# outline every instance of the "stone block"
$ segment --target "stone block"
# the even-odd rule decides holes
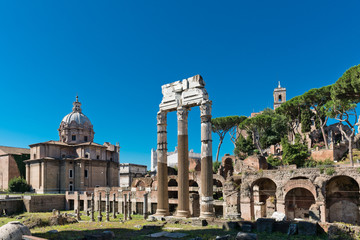
[[[276,220],[277,221],[282,221],[286,220],[286,216],[285,213],[279,212],[274,212],[271,217],[272,218]]]
[[[31,233],[28,227],[17,221],[12,221],[14,222],[10,222],[0,227],[0,239],[4,239],[5,240],[9,239],[14,240],[21,240],[23,235],[31,235]]]
[[[254,222],[248,221],[239,221],[238,223],[242,232],[251,232],[254,228],[255,230],[255,226]]]
[[[256,222],[257,227],[257,231],[260,232],[272,233],[273,231],[273,227],[275,220],[276,219],[268,218],[258,218]]]
[[[238,233],[235,239],[238,240],[257,240],[257,234],[252,233],[238,232]]]
[[[195,226],[207,226],[208,224],[208,223],[205,219],[195,218],[193,219],[192,220],[192,225]]]
[[[280,232],[286,234],[288,233],[289,225],[290,227],[290,222],[286,221],[275,221],[273,225],[273,232]]]
[[[231,236],[228,234],[229,235],[220,236],[216,236],[216,238],[214,239],[219,240],[229,240]]]
[[[240,229],[240,226],[238,222],[234,221],[226,221],[228,222],[224,222],[223,225],[223,229],[229,231],[229,230]]]
[[[295,235],[297,232],[297,224],[293,223],[291,225],[290,223],[288,230],[287,235]]]
[[[145,225],[141,228],[143,229],[154,230],[161,230],[163,226],[164,225]]]
[[[316,222],[304,221],[299,221],[297,225],[298,225],[298,234],[301,235],[308,235],[312,236],[317,234],[317,232],[318,224]]]

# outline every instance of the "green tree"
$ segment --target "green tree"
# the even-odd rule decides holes
[[[271,154],[268,158],[267,156],[267,159],[266,159],[269,164],[274,167],[282,165],[282,161],[279,157],[275,157],[275,156]]]
[[[30,185],[28,185],[25,179],[20,177],[15,177],[9,181],[8,190],[11,192],[20,192],[22,193],[30,191]]]
[[[360,63],[359,65],[352,67],[345,72],[336,82],[336,83],[332,85],[331,92],[331,98],[334,100],[349,100],[356,103],[360,102]]]
[[[242,122],[239,126],[240,129],[245,130],[251,135],[254,142],[255,147],[257,148],[261,155],[264,155],[264,149],[272,145],[276,144],[280,142],[282,137],[287,134],[287,120],[285,116],[278,114],[276,114],[273,110],[269,109],[265,109],[261,114],[254,116],[256,117],[249,118]]]
[[[328,118],[326,114],[326,106],[327,102],[331,100],[331,86],[324,86],[326,87],[312,89],[305,93],[301,96],[301,100],[305,106],[310,106],[313,110],[315,118],[318,123],[318,127],[320,127],[323,139],[326,149],[329,149],[326,136],[325,133],[324,128],[326,125]]]
[[[213,173],[215,173],[216,174],[221,164],[221,162],[217,161],[215,162],[213,162]]]
[[[349,156],[350,162],[353,166],[353,151],[352,147],[353,143],[357,141],[360,137],[359,132],[357,135],[355,127],[360,125],[356,111],[357,103],[360,103],[360,64],[349,69],[332,85],[331,90],[331,96],[332,100],[328,102],[328,116],[332,117],[339,121],[339,128],[343,136],[348,140],[349,146]],[[342,124],[347,124],[351,130],[350,132],[344,131]]]
[[[356,104],[349,100],[334,100],[328,102],[328,115],[333,118],[339,121],[338,127],[341,133],[346,139],[348,141],[349,159],[352,166],[353,166],[353,144],[359,139],[360,135],[358,133],[356,136],[356,128],[359,124],[358,121],[358,117],[356,111]],[[349,132],[343,129],[344,124],[348,125],[351,131]]]
[[[239,137],[240,136],[241,136],[238,126],[240,123],[247,119],[247,117],[245,116],[240,116],[238,121],[237,122],[236,127],[231,128],[229,131],[230,139],[234,145],[235,149],[236,147],[236,143]]]
[[[250,135],[245,139],[243,135],[240,134],[236,142],[236,146],[234,150],[235,155],[236,155],[242,159],[245,159],[247,155],[248,156],[253,154],[255,147],[253,143],[253,140]]]
[[[299,125],[301,122],[301,117],[302,109],[301,100],[300,96],[297,96],[283,103],[277,108],[275,112],[284,116],[287,118],[288,127],[290,132],[294,135],[298,133]]]
[[[283,153],[282,157],[285,164],[296,164],[296,166],[300,167],[304,166],[305,162],[305,160],[309,157],[309,153],[307,147],[304,143],[300,142],[300,136],[296,134],[295,143],[293,144],[289,143],[289,142],[286,138],[282,138],[281,142]]]
[[[218,162],[218,159],[221,146],[225,137],[228,132],[234,128],[237,128],[238,124],[243,120],[241,117],[237,116],[229,116],[225,117],[221,117],[215,118],[211,120],[212,126],[212,130],[213,132],[218,134],[219,138],[219,144],[217,150],[216,158],[216,162]]]

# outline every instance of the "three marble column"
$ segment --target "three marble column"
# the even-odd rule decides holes
[[[212,151],[211,124],[211,101],[207,100],[203,100],[200,106],[201,118],[201,188],[201,208],[200,217],[207,218],[214,216],[213,207],[213,194]],[[189,204],[189,170],[188,147],[188,123],[187,119],[189,108],[181,106],[177,108],[178,132],[178,200],[177,217],[190,217]],[[167,152],[167,111],[159,111],[157,115],[157,168],[158,186],[157,190],[158,198],[157,210],[155,215],[160,216],[165,216],[169,215],[168,191]]]

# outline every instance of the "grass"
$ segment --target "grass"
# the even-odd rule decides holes
[[[146,222],[141,215],[134,215],[132,220],[124,222],[120,222],[123,216],[122,214],[115,219],[111,217],[109,222],[90,222],[90,217],[82,212],[81,221],[77,223],[58,226],[42,226],[31,229],[33,236],[49,239],[54,239],[58,240],[65,239],[73,240],[78,239],[82,239],[87,234],[96,234],[108,230],[115,232],[115,239],[154,239],[146,236],[147,235],[152,233],[159,232],[159,230],[141,229],[143,225],[161,225],[165,223],[160,221],[154,222]],[[164,229],[161,231],[170,231],[185,233],[189,235],[180,239],[192,239],[200,236],[203,239],[215,239],[216,236],[231,235],[230,239],[235,239],[238,230],[228,231],[223,230],[221,226],[215,225],[211,225],[204,227],[193,226],[190,224],[176,224],[166,223],[164,228],[169,228],[171,229]],[[0,217],[0,227],[10,221],[21,221],[19,222],[29,221],[26,219],[34,219],[39,218],[43,220],[43,222],[48,223],[48,219],[52,216],[52,213],[24,213],[11,217]],[[258,233],[258,239],[279,240],[277,239],[312,240],[318,240],[327,239],[327,236],[305,236],[293,236],[289,237],[285,234],[277,233],[270,234],[262,233]],[[57,233],[49,233],[50,230],[57,230]],[[171,228],[179,228],[182,230],[172,230]],[[65,211],[64,213],[73,213],[73,211]],[[95,219],[97,219],[97,213],[95,213]],[[103,220],[105,220],[105,214],[103,214]],[[20,217],[22,219],[16,219],[16,217]],[[161,240],[166,238],[156,238]]]

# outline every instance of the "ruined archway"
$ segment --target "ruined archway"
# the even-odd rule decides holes
[[[223,161],[224,169],[224,176],[232,176],[234,171],[234,167],[232,166],[234,166],[233,159],[231,158],[226,158],[224,162]]]
[[[201,189],[200,196],[201,207],[200,216],[206,218],[214,216],[213,209],[212,165],[211,108],[211,102],[204,87],[205,84],[200,74],[190,78],[163,85],[162,90],[163,98],[160,104],[160,110],[157,115],[157,161],[158,170],[157,174],[158,180],[158,202],[156,216],[164,216],[169,215],[169,201],[167,179],[167,113],[177,111],[178,131],[178,199],[177,217],[190,217],[189,204],[189,170],[188,147],[188,124],[187,120],[188,112],[191,107],[200,106],[201,120]]]
[[[252,218],[257,219],[257,218],[266,217],[270,217],[276,210],[276,189],[277,187],[274,181],[268,178],[260,178],[253,183],[251,189],[251,212]]]
[[[330,179],[326,184],[325,192],[326,198],[326,209],[328,213],[328,222],[343,222],[353,224],[359,224],[359,186],[357,182],[352,178],[348,176],[337,176]]]
[[[315,204],[315,198],[312,192],[305,188],[300,187],[296,187],[288,191],[285,197],[285,212],[287,219],[292,220],[296,218],[307,219],[310,217],[309,211],[312,205]]]

